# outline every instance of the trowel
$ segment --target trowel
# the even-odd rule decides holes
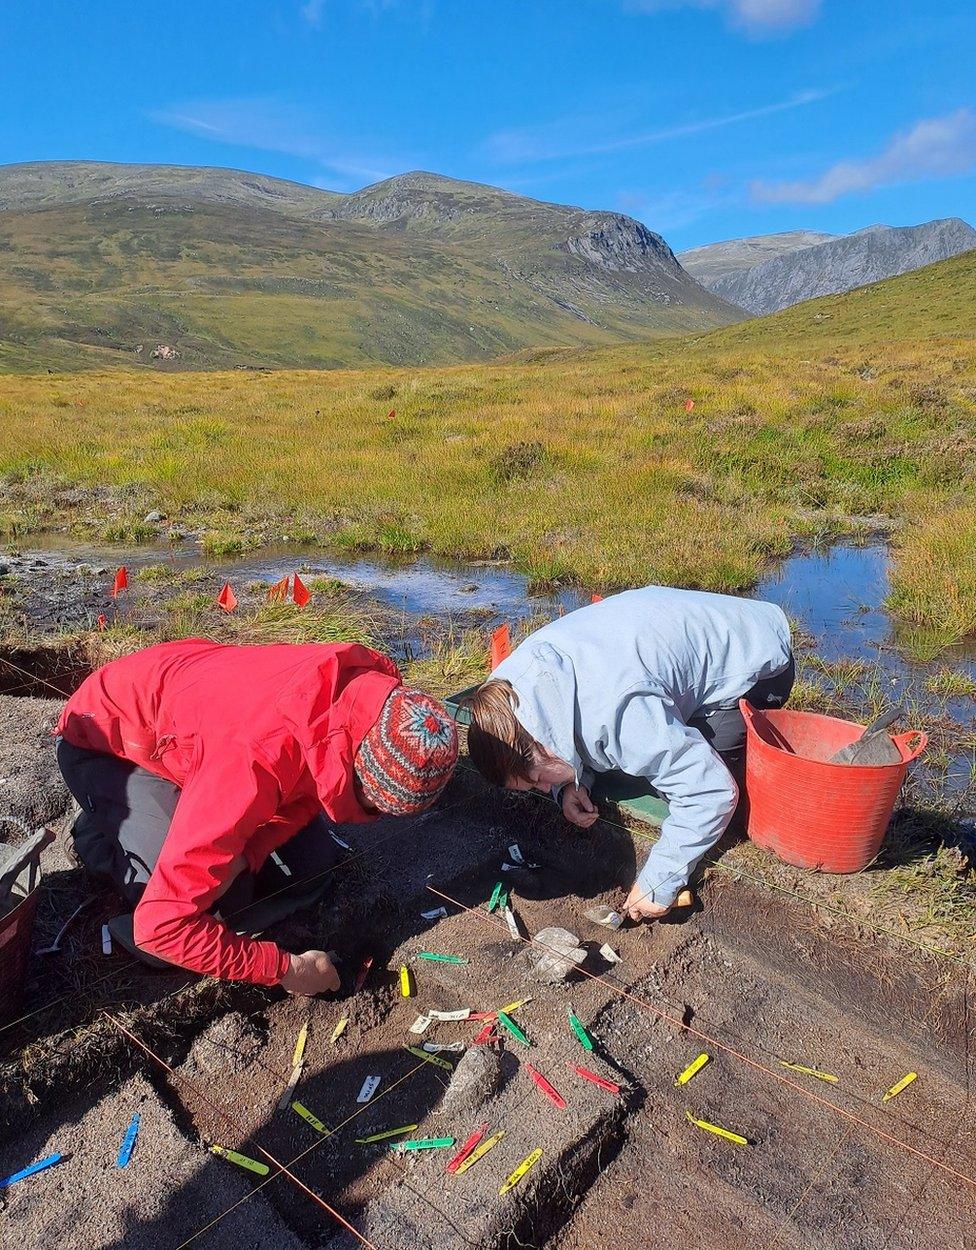
[[[604,904],[600,904],[586,910],[584,914],[586,918],[599,925],[615,930],[620,929],[626,921],[626,915]],[[684,888],[679,893],[676,898],[671,910],[688,908],[694,904],[694,895],[690,889]]]
[[[901,760],[901,756],[890,736],[886,731],[902,714],[902,707],[896,706],[880,716],[865,728],[861,736],[853,742],[835,752],[827,762],[836,764],[866,766],[879,766],[897,763]]]

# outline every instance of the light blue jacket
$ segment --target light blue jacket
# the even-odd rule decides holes
[[[651,586],[621,593],[557,619],[529,636],[491,675],[509,681],[520,699],[515,714],[525,730],[556,756],[572,764],[580,785],[591,785],[593,773],[614,769],[645,778],[668,800],[670,811],[637,882],[655,903],[670,905],[703,854],[720,839],[738,802],[737,786],[719,756],[687,722],[699,712],[733,706],[754,684],[783,670],[790,658],[790,628],[784,613],[774,604],[728,596]]]

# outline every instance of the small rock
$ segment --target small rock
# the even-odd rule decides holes
[[[166,515],[164,512],[157,510],[152,510],[144,517],[144,523],[151,524],[156,524],[166,519]]]
[[[573,970],[585,960],[587,952],[579,943],[579,939],[566,929],[556,926],[549,926],[535,934],[534,945],[547,948],[541,957],[537,956],[535,949],[528,948],[525,955],[533,965],[534,974],[542,981],[554,984],[566,979]]]
[[[463,1116],[477,1112],[500,1089],[503,1075],[499,1056],[489,1046],[469,1049],[458,1062],[440,1106],[441,1113],[451,1117]]]

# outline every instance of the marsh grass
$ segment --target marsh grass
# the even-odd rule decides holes
[[[976,630],[976,511],[970,498],[976,471],[976,347],[970,331],[976,262],[972,255],[878,285],[706,335],[616,348],[551,350],[500,363],[439,369],[319,372],[6,376],[0,383],[0,469],[6,476],[4,511],[19,525],[61,525],[67,516],[118,509],[118,499],[149,500],[175,521],[204,528],[203,549],[214,557],[235,555],[286,535],[306,535],[340,550],[510,560],[538,586],[574,583],[608,589],[653,581],[719,590],[748,588],[771,561],[803,543],[889,524],[897,530],[890,608],[906,626],[906,645],[927,654]],[[86,502],[50,510],[51,497],[80,482],[91,491]]]

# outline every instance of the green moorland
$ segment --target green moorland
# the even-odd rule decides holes
[[[722,589],[745,587],[796,542],[893,528],[895,559],[891,604],[915,649],[929,653],[976,631],[976,320],[976,252],[907,275],[697,337],[599,349],[541,350],[491,364],[438,369],[153,375],[123,371],[5,377],[0,382],[0,469],[6,481],[0,526],[9,534],[61,525],[121,539],[145,537],[141,513],[148,500],[175,521],[203,525],[205,547],[216,555],[289,536],[347,551],[434,552],[457,557],[510,559],[538,582],[574,582],[604,588],[655,580]],[[80,500],[66,485],[92,487]]]
[[[667,333],[698,331],[741,319],[742,314],[697,285],[681,270],[664,243],[629,219],[534,201],[490,188],[424,174],[405,175],[346,196],[230,171],[94,165],[74,162],[0,169],[0,370],[147,368],[164,371],[245,368],[322,368],[444,364],[488,360],[529,346],[602,345]],[[621,260],[617,246],[634,251]]]

